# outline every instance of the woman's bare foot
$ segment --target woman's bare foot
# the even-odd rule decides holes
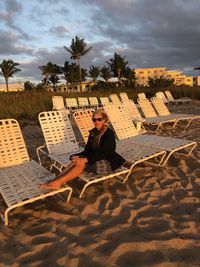
[[[60,187],[62,186],[58,183],[54,181],[46,183],[40,185],[40,188],[43,189],[50,189],[54,190],[62,188]]]

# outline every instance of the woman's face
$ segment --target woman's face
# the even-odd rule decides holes
[[[95,127],[97,130],[101,130],[101,129],[103,126],[105,122],[105,120],[102,115],[101,113],[96,113],[93,117],[92,119]]]

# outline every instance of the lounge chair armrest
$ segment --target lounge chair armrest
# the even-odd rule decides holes
[[[40,145],[36,150],[36,152],[38,159],[38,160],[40,164],[41,166],[42,164],[40,156],[40,153],[45,154],[47,157],[48,153],[46,152],[45,152],[44,148],[46,148],[46,146],[44,143],[41,147]]]

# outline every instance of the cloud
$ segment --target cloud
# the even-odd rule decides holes
[[[55,35],[56,37],[61,38],[66,37],[67,33],[71,32],[65,27],[60,25],[61,26],[55,26],[50,28],[49,31],[50,33]]]
[[[199,60],[200,28],[200,17],[198,13],[200,9],[200,2],[193,0],[189,4],[184,0],[172,0],[166,1],[144,0],[124,1],[120,0],[104,1],[106,0],[98,1],[86,0],[87,3],[96,7],[92,16],[93,25],[97,30],[98,34],[105,38],[114,42],[116,46],[121,46],[123,54],[129,56],[128,60],[135,63],[136,66],[140,67],[169,66],[175,66],[180,67],[186,65],[191,65],[192,61],[196,66]],[[123,47],[128,47],[124,51]],[[83,0],[79,0],[82,4]]]
[[[24,54],[25,56],[26,54],[30,55],[33,53],[33,49],[27,46],[22,44],[20,40],[19,36],[12,32],[0,30],[1,41],[0,44],[0,56],[2,57],[6,56],[7,57],[11,57],[14,55]]]
[[[200,2],[195,0],[170,0],[166,1],[152,0],[78,0],[75,2],[69,0],[67,6],[65,0],[59,0],[55,2],[54,0],[38,0],[27,7],[27,1],[11,0],[5,1],[3,6],[1,2],[0,22],[3,21],[10,30],[1,28],[0,56],[3,57],[7,55],[31,55],[29,62],[25,64],[27,77],[36,77],[41,79],[40,72],[38,66],[45,64],[49,61],[58,64],[63,64],[65,60],[70,61],[70,55],[64,50],[61,42],[61,38],[65,38],[63,45],[70,46],[72,38],[76,35],[84,39],[88,46],[94,47],[88,54],[81,58],[81,63],[83,67],[87,68],[92,64],[96,66],[101,66],[112,57],[115,52],[124,56],[131,66],[135,68],[158,67],[166,66],[171,69],[177,69],[187,71],[191,71],[193,66],[200,66],[199,46],[200,40],[200,18],[199,14],[200,6]],[[25,33],[23,29],[16,23],[19,16],[23,17],[25,9],[30,11],[26,15],[29,19],[31,23],[30,30]],[[37,45],[34,43],[32,25],[34,25],[34,32],[38,37]],[[32,45],[34,49],[26,45],[28,40],[33,40]]]
[[[23,8],[22,4],[20,3],[16,0],[4,0],[3,3],[4,3],[5,11],[1,11],[0,14],[0,20],[4,21],[7,27],[12,29],[19,33],[22,39],[23,38],[25,40],[32,40],[33,38],[34,37],[25,32],[19,27],[15,24],[16,17],[22,14]]]

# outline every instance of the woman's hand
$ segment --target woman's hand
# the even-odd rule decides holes
[[[72,159],[72,161],[75,165],[80,164],[86,164],[88,162],[87,158],[85,158],[77,156],[73,156]]]

